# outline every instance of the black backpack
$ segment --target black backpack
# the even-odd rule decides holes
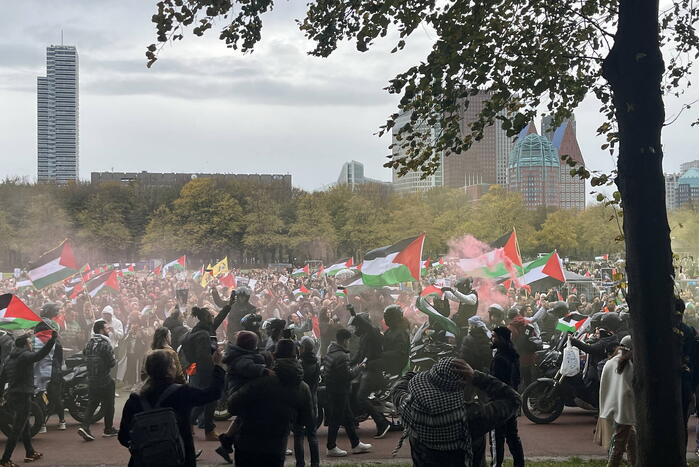
[[[160,404],[182,385],[172,384],[162,393],[156,402],[155,406],[151,407],[145,397],[141,396],[140,400],[144,411],[135,415],[130,433],[130,450],[133,460],[133,467],[144,467],[157,465],[164,467],[179,467],[185,465],[185,455],[184,444],[178,428],[177,418],[173,409],[169,407],[159,408]]]

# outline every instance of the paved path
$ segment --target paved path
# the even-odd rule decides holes
[[[555,423],[547,425],[535,425],[522,416],[518,422],[527,458],[537,457],[604,456],[606,452],[592,442],[595,417],[582,411],[568,409]],[[128,453],[115,438],[105,439],[99,437],[93,442],[84,442],[77,434],[77,424],[68,417],[68,430],[62,432],[56,430],[54,416],[48,426],[48,433],[37,435],[34,439],[35,448],[44,454],[46,458],[32,464],[39,466],[127,465]],[[374,433],[373,424],[365,422],[360,428],[359,432],[361,440],[374,444],[374,450],[370,454],[351,456],[341,460],[346,463],[408,461],[410,455],[407,443],[399,452],[396,460],[391,458],[391,452],[399,439],[400,433],[389,433],[384,440],[374,440],[370,438]],[[224,465],[223,461],[214,451],[216,443],[203,441],[202,430],[196,430],[195,442],[204,452],[200,460],[200,465]],[[325,462],[325,453],[326,428],[320,428],[319,435],[322,462]],[[25,452],[19,443],[13,460],[20,464]],[[349,449],[347,440],[341,431],[337,444],[344,449]],[[125,398],[121,396],[117,402],[117,419]],[[101,434],[103,428],[101,424],[92,429],[94,435]],[[690,440],[694,440],[694,417],[691,422]],[[5,438],[0,434],[0,446],[4,446]],[[227,424],[218,422],[219,429],[223,430]],[[695,447],[690,441],[691,451]],[[293,461],[291,455],[288,460]]]

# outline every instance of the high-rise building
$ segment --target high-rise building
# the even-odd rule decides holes
[[[689,170],[690,169],[695,168],[699,168],[699,160],[693,160],[695,161],[691,161],[684,163],[683,162],[680,166],[680,173],[683,174]]]
[[[436,187],[444,186],[444,156],[443,153],[439,155],[440,159],[439,167],[435,173],[426,177],[422,178],[422,172],[416,171],[410,171],[403,176],[399,176],[398,170],[394,168],[392,174],[392,182],[394,190],[398,193],[409,193],[424,192]],[[393,155],[394,159],[406,156],[406,152],[401,146],[401,142],[398,141],[397,136],[399,131],[410,119],[410,113],[404,113],[398,117],[392,131]],[[424,135],[424,138],[429,139],[429,144],[433,144],[440,128],[417,127],[417,131]]]
[[[364,176],[364,165],[360,162],[352,160],[352,161],[344,163],[337,181],[337,185],[348,185],[352,191],[357,187],[355,186],[371,183],[387,185],[389,189],[391,188],[390,183],[383,181],[370,178]]]
[[[552,144],[557,151],[559,158],[566,155],[571,157],[571,159],[579,164],[575,167],[584,166],[584,159],[577,140],[575,119],[574,115],[556,128],[552,126],[552,116],[546,116],[542,118],[542,133]],[[585,210],[585,180],[578,177],[574,177],[570,175],[571,166],[561,160],[560,169],[560,207],[564,209],[572,209]]]
[[[53,45],[46,48],[46,76],[37,78],[38,150],[37,165],[39,182],[53,182],[62,184],[77,181],[79,176],[79,63],[77,49],[73,46]]]
[[[677,207],[688,207],[692,205],[699,205],[699,168],[690,168],[680,176],[677,181]]]
[[[483,138],[474,142],[468,150],[458,154],[450,154],[444,158],[444,186],[456,188],[479,184],[499,184],[505,186],[507,183],[508,159],[514,143],[513,138],[507,136],[506,131],[501,128],[501,122],[497,120],[494,124],[483,129]],[[471,96],[462,104],[461,117],[461,129],[462,135],[472,134],[470,125],[475,121],[487,102],[491,94],[487,91],[480,91],[475,95]]]
[[[539,207],[560,207],[560,162],[556,148],[551,143],[545,136],[540,136],[535,132],[534,125],[530,124],[527,128],[523,129],[518,138],[510,155],[508,169],[508,190],[521,193],[525,207],[532,209]]]
[[[678,179],[680,178],[680,174],[664,174],[665,184],[666,204],[666,208],[668,211],[676,209],[678,206],[677,192],[678,184]]]

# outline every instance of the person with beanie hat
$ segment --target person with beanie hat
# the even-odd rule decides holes
[[[296,349],[296,345],[294,341],[290,339],[281,339],[277,342],[274,354],[275,360],[284,359],[295,359],[297,355]]]
[[[264,375],[272,375],[273,371],[267,368],[265,358],[258,351],[258,336],[250,331],[239,331],[234,335],[235,343],[228,343],[222,362],[226,365],[227,370],[226,377],[226,385],[228,397],[230,397],[245,384]],[[234,423],[231,423],[227,431],[219,436],[220,445],[215,451],[228,462],[232,462],[230,455],[233,451],[233,439]]]
[[[508,327],[498,326],[492,331],[492,345],[495,351],[491,365],[491,374],[515,390],[520,386],[520,372],[519,357],[512,342],[512,332]],[[502,424],[495,427],[495,440],[494,447],[491,442],[491,449],[494,448],[492,455],[495,467],[502,467],[504,460],[504,446],[506,441],[513,459],[513,467],[523,467],[525,462],[523,449],[521,440],[518,434],[517,419],[515,414]]]

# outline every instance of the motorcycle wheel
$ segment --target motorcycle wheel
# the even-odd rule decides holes
[[[547,424],[553,422],[562,414],[564,407],[564,402],[555,391],[554,381],[535,381],[526,388],[522,395],[523,402],[522,407],[524,413],[527,418],[534,423],[539,424]]]
[[[79,392],[69,392],[65,394],[64,403],[72,417],[77,421],[81,423],[85,421],[85,414],[89,401],[86,393]],[[104,414],[103,408],[100,403],[93,417],[93,423],[103,418]]]
[[[42,406],[37,401],[32,401],[30,407],[30,413],[28,422],[30,426],[30,433],[33,438],[38,433],[45,419],[45,412]],[[0,423],[0,429],[8,438],[12,432],[12,425],[9,420],[10,414],[3,408],[2,412],[3,416],[3,419]]]
[[[231,416],[228,410],[228,403],[226,397],[221,397],[217,402],[214,413],[214,419],[217,421],[225,421],[231,418]]]

